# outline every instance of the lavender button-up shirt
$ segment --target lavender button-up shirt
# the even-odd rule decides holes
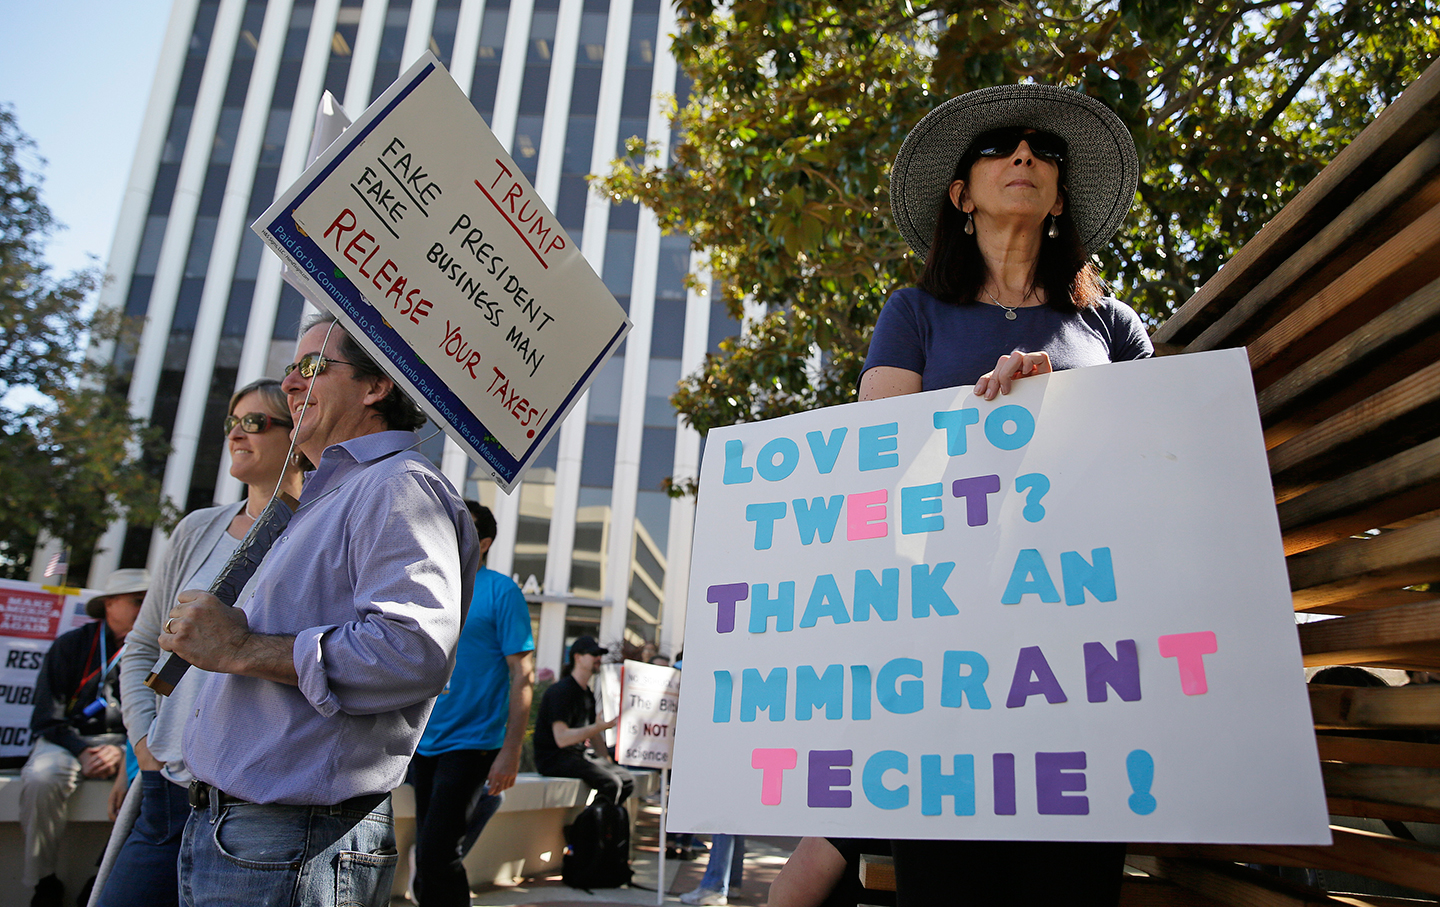
[[[413,432],[388,431],[359,437],[327,448],[301,494],[301,506],[239,598],[253,632],[296,636],[293,652],[299,687],[226,673],[211,675],[199,696],[183,737],[185,760],[195,776],[234,796],[260,803],[328,805],[361,795],[387,792],[401,782],[436,697],[448,679],[480,559],[475,527],[459,495],[421,454],[405,450],[417,441]]]

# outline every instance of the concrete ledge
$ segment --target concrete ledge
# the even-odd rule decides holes
[[[564,850],[563,827],[571,822],[589,799],[590,789],[577,779],[546,777],[527,772],[520,777],[464,862],[472,885],[511,884],[518,879],[558,871]],[[69,822],[61,848],[59,874],[66,887],[67,899],[72,899],[93,873],[109,837],[108,798],[112,782],[86,780],[69,802]],[[19,824],[19,770],[0,771],[0,907],[28,905],[31,893],[21,885],[23,838]],[[415,841],[414,792],[404,784],[393,792],[397,846],[406,855]],[[659,773],[636,770],[636,791],[631,803],[632,840],[636,801],[659,789]],[[409,885],[410,872],[404,860],[395,879],[394,894],[402,896]]]
[[[111,826],[108,816],[108,799],[112,781],[85,780],[68,803],[70,823],[67,827],[60,848],[57,874],[65,885],[66,903],[72,903],[87,880],[93,875],[108,840]],[[24,907],[30,903],[32,891],[22,885],[24,837],[19,824],[19,769],[0,771],[0,907]]]
[[[522,772],[464,862],[471,887],[512,884],[520,879],[559,871],[565,846],[563,830],[588,802],[591,789],[577,779],[548,777]],[[401,854],[409,854],[415,835],[413,791],[406,784],[394,793],[397,845]],[[631,839],[633,843],[637,801],[660,789],[659,772],[635,771],[635,792],[630,802]],[[397,873],[393,894],[403,897],[411,874],[403,869]]]
[[[506,792],[504,801],[465,860],[466,871],[472,885],[511,884],[517,879],[551,872],[559,867],[564,848],[563,828],[572,821],[589,799],[590,789],[577,779],[548,777],[528,773],[518,776],[515,786]],[[403,785],[393,793],[397,846],[401,854],[410,855],[416,833],[414,795],[410,785]],[[409,887],[410,869],[403,860],[391,894],[402,897]]]

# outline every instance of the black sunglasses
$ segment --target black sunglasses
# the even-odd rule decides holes
[[[351,363],[336,359],[324,357],[318,353],[309,353],[300,357],[298,362],[287,365],[284,369],[284,376],[288,377],[292,371],[299,370],[301,377],[309,379],[322,372],[331,364],[352,365]]]
[[[995,158],[1007,156],[1015,151],[1022,140],[1026,142],[1032,153],[1036,156],[1057,164],[1065,162],[1068,149],[1065,141],[1052,133],[1032,130],[1022,127],[1006,127],[985,132],[978,136],[971,145],[971,156]]]
[[[290,420],[270,416],[264,413],[252,412],[239,417],[232,415],[227,416],[224,421],[225,434],[229,435],[238,424],[245,433],[252,434],[264,433],[272,426],[294,427]]]

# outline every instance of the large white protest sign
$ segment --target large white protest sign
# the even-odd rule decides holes
[[[34,582],[0,580],[0,650],[3,654],[3,665],[0,669],[0,759],[19,763],[28,756],[34,736],[30,729],[36,683],[44,657],[55,638],[92,620],[85,612],[85,603],[99,591],[43,586]]]
[[[680,671],[668,666],[647,664],[627,659],[623,664],[623,673],[616,753],[616,761],[622,764],[647,768],[670,768],[676,718],[679,702]]]
[[[1068,371],[1018,382],[1010,395],[988,403],[962,388],[844,406],[710,432],[702,465],[685,645],[687,692],[678,727],[671,829],[714,832],[964,839],[1327,843],[1327,816],[1278,526],[1248,364],[1242,349]]]
[[[308,299],[336,315],[386,370],[471,457],[487,466],[502,487],[510,491],[630,328],[629,318],[434,55],[426,54],[375,101],[252,226],[293,271]]]

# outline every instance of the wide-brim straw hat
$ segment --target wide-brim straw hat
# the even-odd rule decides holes
[[[891,207],[896,224],[911,247],[923,257],[929,249],[939,214],[959,161],[977,136],[992,129],[1019,126],[1050,132],[1064,139],[1069,149],[1064,167],[1069,212],[1087,252],[1094,252],[1110,239],[1126,217],[1133,203],[1138,182],[1138,160],[1133,138],[1121,120],[1101,102],[1071,89],[1039,84],[1016,84],[980,89],[949,100],[928,113],[910,132],[895,159],[890,180]]]
[[[124,568],[112,572],[108,578],[102,593],[94,596],[86,603],[86,613],[93,618],[102,618],[105,613],[105,603],[110,597],[131,593],[144,593],[149,590],[151,579],[147,569],[141,568]]]

